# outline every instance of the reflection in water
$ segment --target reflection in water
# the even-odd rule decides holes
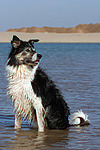
[[[37,130],[30,130],[24,131],[26,130],[22,130],[18,131],[15,131],[16,134],[15,135],[12,140],[13,141],[8,142],[8,147],[14,149],[22,149],[20,150],[29,149],[53,149],[53,147],[59,149],[62,147],[67,147],[68,143],[68,135],[69,131],[68,130],[64,131],[54,130],[47,130],[43,133],[38,133]]]

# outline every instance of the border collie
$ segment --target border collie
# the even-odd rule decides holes
[[[31,40],[27,41],[29,42],[20,40],[17,36],[14,35],[12,40],[11,42],[12,48],[8,58],[7,65],[8,90],[8,93],[13,102],[15,114],[15,129],[17,129],[21,128],[21,121],[26,118],[29,122],[34,122],[35,120],[37,121],[38,129],[39,132],[44,132],[45,127],[46,128],[53,129],[61,129],[59,130],[65,129],[71,125],[86,125],[90,124],[90,121],[88,120],[88,116],[81,111],[79,111],[73,114],[72,115],[70,123],[69,122],[69,117],[70,113],[69,108],[67,104],[64,100],[62,95],[53,82],[47,75],[39,66],[39,62],[42,56],[41,54],[37,53],[34,47],[34,42],[38,42],[40,40],[36,39]]]

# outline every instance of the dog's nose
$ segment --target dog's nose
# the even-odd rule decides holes
[[[40,60],[42,57],[42,55],[41,54],[37,54],[37,56]]]

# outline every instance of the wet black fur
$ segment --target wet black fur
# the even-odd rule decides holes
[[[68,117],[70,113],[67,104],[64,100],[61,94],[60,93],[60,92],[56,87],[52,80],[50,80],[48,76],[46,74],[42,69],[38,68],[36,72],[34,80],[32,82],[32,86],[34,91],[37,96],[42,98],[42,102],[45,109],[46,110],[47,108],[47,112],[45,118],[45,119],[47,123],[49,128],[52,129],[66,129],[69,125]]]

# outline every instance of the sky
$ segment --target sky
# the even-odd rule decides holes
[[[31,27],[33,26],[40,27],[46,26],[53,27],[74,27],[78,25],[79,24],[100,23],[100,0],[0,0],[0,32],[3,32],[11,28]]]

